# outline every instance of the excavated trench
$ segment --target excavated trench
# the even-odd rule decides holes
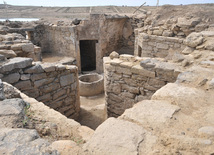
[[[78,121],[81,125],[84,125],[89,127],[95,130],[101,123],[105,121],[107,116],[106,115],[105,101],[104,88],[104,82],[103,75],[100,75],[96,73],[90,73],[88,74],[84,74],[79,76],[79,80],[80,98],[80,108],[81,106],[80,115]]]

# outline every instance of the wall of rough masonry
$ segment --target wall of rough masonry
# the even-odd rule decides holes
[[[16,33],[7,33],[9,34],[1,35],[0,36],[0,54],[5,56],[6,58],[21,57],[26,57],[31,58],[35,61],[41,61],[42,57],[41,56],[41,48],[33,44],[28,40],[26,40],[26,38],[20,34]]]
[[[163,62],[162,59],[142,58],[129,55],[120,55],[120,57],[112,60],[108,57],[104,57],[104,67],[105,83],[105,87],[107,111],[108,117],[117,117],[121,115],[125,110],[132,107],[136,103],[140,101],[150,99],[153,94],[159,89],[165,85],[170,82],[175,82],[176,79],[180,71],[179,67],[176,64]]]
[[[51,24],[49,25],[40,25],[35,28],[35,30],[32,42],[42,48],[42,52],[50,52],[55,54],[73,57],[77,60],[77,66],[81,69],[80,51],[79,42],[81,40],[97,40],[96,49],[96,71],[101,73],[103,70],[103,62],[102,58],[109,55],[113,51],[123,49],[120,51],[124,52],[124,45],[128,49],[133,53],[134,49],[134,40],[132,24],[128,17],[124,16],[117,16],[101,14],[92,14],[89,20],[82,20],[79,25],[63,26],[59,25],[59,26]]]
[[[184,44],[184,39],[181,39],[173,37],[168,37],[152,35],[149,35],[145,33],[140,32],[139,30],[135,30],[136,35],[135,42],[135,49],[134,54],[135,56],[148,57],[158,57],[163,58],[167,56],[171,53],[175,52],[179,52],[183,50],[186,46]]]
[[[36,99],[40,101],[70,118],[77,118],[80,108],[79,97],[78,74],[78,70],[76,66],[70,66],[45,63],[44,64],[34,63],[32,65],[32,59],[28,58],[22,58],[18,57],[16,58],[10,59],[5,62],[1,62],[2,64],[0,67],[0,77],[2,80],[11,84],[27,95]]]

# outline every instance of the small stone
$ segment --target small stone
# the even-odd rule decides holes
[[[113,51],[109,56],[111,59],[118,58],[119,58],[119,54],[117,52]]]

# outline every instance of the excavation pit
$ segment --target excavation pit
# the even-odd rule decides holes
[[[86,97],[90,96],[94,96],[100,94],[104,92],[104,80],[103,75],[99,75],[99,74],[94,73],[92,74],[87,74],[79,76],[79,88],[80,96],[86,96]]]

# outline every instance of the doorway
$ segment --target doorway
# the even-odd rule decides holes
[[[80,48],[81,64],[81,71],[91,71],[96,70],[96,43],[99,41],[95,40],[80,40]]]

